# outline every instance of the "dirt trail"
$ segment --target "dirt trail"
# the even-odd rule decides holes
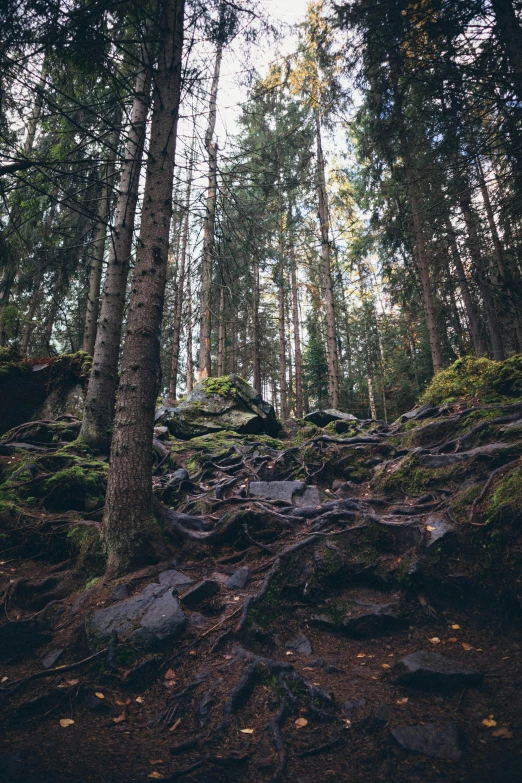
[[[23,644],[0,661],[2,712],[0,775],[4,781],[122,783],[152,779],[199,781],[294,781],[302,783],[336,780],[418,783],[442,781],[519,781],[522,777],[522,673],[519,610],[520,548],[517,513],[491,500],[519,470],[522,442],[517,437],[522,405],[476,407],[462,405],[422,410],[392,428],[364,421],[345,433],[300,427],[292,443],[244,437],[203,438],[159,447],[155,481],[159,516],[174,556],[118,581],[126,588],[100,580],[85,590],[100,510],[86,508],[89,500],[69,507],[56,481],[49,494],[48,474],[62,467],[64,443],[42,446],[42,424],[36,438],[30,427],[5,440],[4,453],[22,434],[24,446],[3,454],[4,477],[38,499],[10,530],[1,568],[5,626],[29,618],[49,624],[49,637],[35,625]],[[122,634],[105,642],[87,637],[85,627],[95,612],[139,596],[153,583],[154,600],[177,594],[187,624],[170,642],[145,649]],[[398,661],[422,650],[452,658],[455,672],[450,676],[438,658],[429,658],[419,679],[405,677]],[[64,532],[81,519],[85,536],[81,557],[64,557]],[[305,489],[273,482],[304,481],[319,491],[314,502],[303,505]],[[63,650],[45,677],[22,680],[43,670],[42,657]],[[27,445],[46,450],[28,471]],[[185,584],[169,587],[172,574],[184,574]]]

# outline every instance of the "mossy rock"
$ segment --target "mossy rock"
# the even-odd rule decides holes
[[[479,358],[470,356],[461,358],[435,376],[422,396],[421,403],[436,405],[453,402],[460,399],[477,400],[484,403],[493,402],[500,402],[508,398],[512,399],[522,397],[522,355],[518,354],[502,362],[493,361],[484,357]]]
[[[245,381],[236,374],[217,378],[209,378],[199,383],[183,402],[174,408],[161,407],[156,414],[156,423],[165,425],[174,437],[186,440],[225,430],[233,431],[239,434],[265,434],[275,437],[281,429],[273,408]]]

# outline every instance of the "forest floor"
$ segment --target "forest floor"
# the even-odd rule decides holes
[[[2,504],[0,667],[2,718],[0,741],[0,778],[6,782],[47,783],[130,783],[149,780],[232,781],[313,783],[334,780],[410,783],[520,781],[522,777],[521,541],[519,519],[522,506],[522,400],[486,405],[473,401],[423,409],[393,426],[372,422],[322,428],[293,423],[282,440],[222,433],[185,442],[168,440],[159,446],[154,480],[158,518],[173,553],[167,558],[108,584],[101,575],[97,536],[101,512],[98,491],[106,471],[105,460],[94,460],[74,441],[79,425],[74,419],[23,425],[4,436],[1,446]],[[85,632],[92,613],[142,593],[148,584],[166,584],[183,574],[188,585],[175,588],[187,622],[176,638],[152,650],[121,637],[102,643]],[[252,482],[302,480],[319,491],[310,505],[252,494]],[[419,676],[406,676],[401,658],[427,650]],[[226,585],[239,568],[244,588]]]

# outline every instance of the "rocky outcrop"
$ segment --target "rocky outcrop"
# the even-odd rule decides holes
[[[276,417],[273,407],[264,401],[259,393],[238,375],[233,375],[207,379],[198,384],[185,400],[175,407],[163,406],[156,411],[156,424],[166,426],[173,437],[184,439],[189,439],[225,430],[235,431],[240,434],[266,434],[274,437],[279,433],[281,426]]]

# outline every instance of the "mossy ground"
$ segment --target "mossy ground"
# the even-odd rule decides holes
[[[440,372],[435,376],[422,396],[420,402],[435,405],[440,405],[453,402],[460,399],[471,399],[485,403],[501,402],[507,399],[521,398],[522,392],[522,355],[518,354],[502,362],[496,362],[484,357],[479,358],[470,356],[459,359],[448,368]]]

